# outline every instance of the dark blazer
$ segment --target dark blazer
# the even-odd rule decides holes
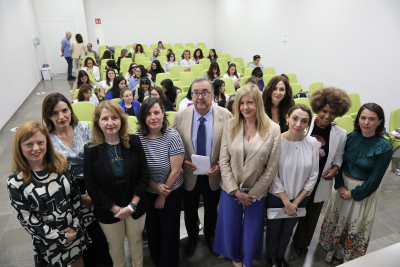
[[[89,195],[94,203],[94,216],[100,222],[106,224],[111,224],[121,221],[117,218],[114,218],[114,214],[110,210],[115,204],[121,207],[126,207],[129,203],[123,203],[120,198],[118,186],[117,186],[107,150],[106,145],[103,144],[96,147],[90,147],[85,146],[84,151],[83,171],[85,184]],[[131,146],[129,149],[125,148],[121,141],[121,150],[123,161],[124,171],[127,182],[128,192],[128,198],[130,202],[135,195],[141,198],[136,212],[132,214],[133,219],[138,219],[147,211],[149,204],[147,197],[146,190],[150,180],[150,175],[148,171],[147,162],[146,158],[139,136],[131,135],[129,142]]]
[[[281,114],[279,124],[278,123],[279,127],[280,125],[281,133],[287,132],[285,131],[288,131],[288,125],[286,123],[286,118],[284,114]],[[265,112],[272,121],[271,109],[265,108]]]

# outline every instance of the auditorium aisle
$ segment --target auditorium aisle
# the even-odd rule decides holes
[[[21,267],[34,266],[32,244],[30,235],[22,228],[10,204],[6,187],[6,181],[10,171],[12,141],[14,134],[11,129],[28,120],[41,120],[41,106],[46,95],[55,92],[61,92],[69,99],[73,83],[68,81],[65,74],[53,76],[53,81],[40,82],[35,89],[5,128],[0,134],[0,181],[1,185],[0,190],[0,266]],[[368,253],[372,252],[400,241],[400,177],[395,176],[392,172],[388,170],[382,184],[382,189]],[[306,256],[298,257],[290,244],[286,256],[287,260],[291,267],[310,266],[318,267],[334,266],[324,260],[326,253],[318,244],[319,230],[324,215],[320,215],[319,226]],[[221,256],[217,258],[213,257],[206,247],[202,232],[195,255],[191,258],[181,257],[180,266],[201,267],[222,266],[227,267],[232,265],[229,260]],[[181,255],[184,255],[183,250],[187,237],[182,214],[181,221]],[[144,266],[152,266],[148,248],[144,245]],[[263,262],[254,262],[253,266],[266,266],[264,246]],[[126,245],[126,250],[128,266],[131,266],[129,252]],[[202,222],[203,209],[201,208],[199,211]],[[16,97],[26,97],[19,96],[16,90]],[[42,91],[44,95],[38,95]]]

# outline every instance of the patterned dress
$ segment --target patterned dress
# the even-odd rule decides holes
[[[7,187],[12,206],[16,209],[18,219],[27,232],[32,235],[34,251],[35,266],[67,266],[80,258],[88,246],[91,241],[82,223],[81,198],[77,182],[69,166],[67,171],[59,176],[57,173],[48,174],[45,170],[36,172],[31,170],[31,183],[25,183],[21,175],[15,172],[11,174],[7,181]],[[66,234],[60,231],[69,227],[77,232],[76,238],[70,243],[66,245]]]

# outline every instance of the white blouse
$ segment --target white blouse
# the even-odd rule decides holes
[[[93,95],[89,98],[88,102],[92,102],[93,103],[96,108],[99,103],[99,101],[96,95],[95,94],[91,94]],[[79,102],[78,99],[76,99],[72,102],[76,103]]]
[[[101,87],[104,89],[107,89],[105,88],[109,87],[109,85],[107,85],[107,80],[104,80],[100,82],[99,85]],[[110,86],[111,86],[114,84],[112,83],[114,82],[110,81]]]
[[[269,187],[269,192],[276,196],[280,193],[285,192],[289,200],[294,200],[299,195],[303,188],[310,192],[308,195],[310,195],[317,181],[319,170],[319,150],[318,141],[314,137],[306,136],[302,141],[296,142],[291,142],[281,137],[281,152],[278,170],[276,176]]]
[[[127,84],[129,84],[129,82],[131,78],[131,76],[129,72],[128,71],[125,75],[125,79]]]
[[[191,99],[190,101],[189,99],[185,97],[181,99],[179,106],[179,111],[184,109],[187,108],[190,103],[193,103]]]
[[[93,73],[96,81],[99,82],[101,78],[100,77],[100,72],[98,67],[97,66],[93,66]],[[87,67],[82,67],[82,70],[87,71]]]
[[[237,73],[238,77],[234,75],[232,79],[234,83],[239,79],[240,79],[240,75],[241,74]],[[229,78],[231,77],[227,74],[229,73],[225,73],[223,76],[223,78]]]

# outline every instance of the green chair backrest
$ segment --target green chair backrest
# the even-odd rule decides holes
[[[129,68],[132,63],[133,62],[123,62],[125,63],[121,63],[120,75],[124,77],[127,72],[128,72]]]
[[[266,87],[267,85],[272,78],[276,76],[272,74],[267,74],[263,76],[264,84]]]
[[[243,76],[241,79],[240,87],[241,85],[241,87],[245,85],[247,81],[250,76]]]
[[[204,73],[203,75],[204,68],[202,64],[194,64],[196,65],[192,65],[191,68],[191,70],[189,71],[193,73],[195,78],[204,76]]]
[[[186,46],[193,48],[195,48],[194,44],[192,43],[187,43]]]
[[[147,61],[151,61],[149,57],[142,57],[138,58],[135,62],[137,65],[141,65],[145,62]]]
[[[232,78],[221,78],[225,83],[225,94],[231,95],[229,94],[234,94],[236,93],[234,84]]]
[[[131,45],[126,45],[125,48],[126,49],[129,51],[129,50],[133,48],[133,46]]]
[[[91,126],[91,129],[93,125],[92,121],[80,121],[86,123],[87,123],[90,128]]]
[[[153,61],[151,61],[146,58],[148,60],[142,63],[142,64],[144,67],[145,68],[149,68],[151,66],[152,62]]]
[[[310,102],[308,98],[298,98],[294,99],[295,104],[304,104],[311,109],[311,107]]]
[[[171,48],[171,44],[168,43],[164,43],[163,46],[167,49]]]
[[[222,54],[221,57],[226,59],[227,61],[232,63],[232,59],[230,54]]]
[[[132,63],[132,59],[130,58],[121,58],[120,65],[121,63],[121,67],[124,63],[129,62],[127,63]]]
[[[235,57],[234,59],[233,57],[233,62],[240,62],[242,67],[245,67],[244,62],[242,57]]]
[[[211,63],[209,59],[207,58],[203,58],[205,59],[200,59],[199,64],[203,65],[203,69],[208,70],[209,70]]]
[[[115,49],[114,60],[116,63],[118,61],[118,57],[122,56],[121,55],[121,49]]]
[[[82,63],[82,67],[87,57],[89,57],[93,59],[96,64],[97,64],[97,62],[95,58],[93,53],[88,53],[88,55],[87,53],[83,59]]]
[[[346,115],[350,115],[353,119],[356,119],[357,115],[358,112],[361,107],[361,103],[359,94],[357,93],[348,93],[349,98],[350,96],[351,102],[351,106],[349,110],[346,114]]]
[[[293,97],[297,94],[301,92],[302,88],[300,84],[298,83],[292,83],[294,84],[290,84],[290,85],[292,89],[292,93]]]
[[[135,54],[135,64],[139,58],[146,57],[146,55],[142,53],[140,54]]]
[[[201,42],[200,42],[196,45],[199,46],[206,47],[205,43]]]
[[[203,55],[206,59],[208,57],[210,52],[210,48],[204,48],[202,49],[203,53]]]
[[[391,111],[389,122],[389,132],[391,132],[399,128],[400,128],[400,108],[396,108]]]
[[[107,46],[100,46],[99,49],[106,49],[107,51]]]
[[[252,76],[252,71],[253,73],[254,68],[245,68],[244,75],[247,76]]]
[[[176,48],[183,49],[183,47],[182,43],[175,43],[174,47]],[[173,50],[174,50],[174,49],[173,48]]]
[[[182,91],[182,86],[183,86],[181,82],[179,81],[173,81],[174,86],[175,86],[181,89]]]
[[[151,44],[151,49],[154,49],[158,47],[158,44]]]
[[[179,109],[179,105],[182,99],[186,96],[187,96],[187,93],[181,93],[177,95],[176,104],[176,111],[180,110]]]
[[[119,49],[120,50],[123,48],[119,45],[114,45],[113,48],[114,46],[115,50]]]
[[[220,74],[222,78],[224,74],[227,73],[227,68],[225,68],[223,63],[216,63],[219,65],[220,73]]]
[[[263,68],[263,72],[264,76],[266,74],[274,74],[272,75],[276,76],[275,68],[273,67],[265,67]]]
[[[173,50],[178,60],[179,60],[179,59],[182,55],[184,51],[184,49],[182,48],[177,48]]]
[[[243,69],[240,62],[230,62],[236,65],[236,71],[242,76],[244,76],[244,67]]]
[[[138,126],[137,127],[137,123],[138,121],[136,116],[126,116],[128,117],[127,121],[128,121],[129,128],[128,132],[131,134],[132,134],[136,131]]]
[[[143,103],[147,98],[148,100],[149,96],[145,96],[143,100]]]
[[[309,96],[310,96],[317,90],[324,86],[325,85],[321,82],[312,82],[309,87]]]
[[[120,98],[113,98],[115,99],[110,99],[113,101],[118,103],[119,102],[123,100]]]
[[[156,76],[156,80],[155,84],[156,86],[160,86],[161,88],[161,82],[166,79],[171,79],[172,77],[170,73],[158,73]]]
[[[173,65],[175,66],[171,66],[171,70],[170,73],[173,81],[178,81],[180,77],[180,73],[185,71],[184,70],[184,69],[182,65]]]
[[[81,102],[73,103],[71,105],[74,113],[79,121],[90,121],[92,120],[92,116],[94,112],[95,108],[93,102],[85,101]]]
[[[182,85],[182,89],[186,92],[187,92],[190,86],[194,80],[195,78],[194,74],[191,72],[181,72],[180,75],[180,79],[179,79]]]
[[[354,125],[352,117],[348,115],[345,115],[341,117],[337,117],[335,120],[335,124],[336,122],[337,126],[345,130],[346,130],[347,134],[351,133],[354,129]]]
[[[86,71],[87,75],[88,73],[89,80],[93,82],[96,86],[97,88],[98,86],[98,85],[93,72],[91,71]]]
[[[221,57],[221,54],[219,50],[216,50],[217,57]]]
[[[143,48],[144,49],[148,48],[146,44],[141,44]]]
[[[113,86],[108,86],[110,87],[105,88],[105,94],[109,93],[108,92],[112,87]]]
[[[255,63],[252,61],[248,62],[247,61],[246,68],[249,68],[249,65]]]
[[[285,75],[289,78],[289,82],[290,84],[294,83],[298,83],[297,79],[296,74],[292,73],[288,73]]]
[[[165,56],[160,56],[156,59],[159,60],[161,67],[163,67],[165,61],[167,61],[167,57]]]
[[[168,112],[164,112],[167,114],[168,124],[169,127],[172,127],[173,122],[176,112],[174,111],[166,111]]]

